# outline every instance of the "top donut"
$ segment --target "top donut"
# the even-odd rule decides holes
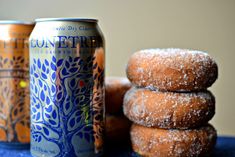
[[[128,79],[136,86],[145,87],[156,88],[160,90],[167,91],[196,91],[203,90],[209,87],[214,83],[218,76],[218,68],[216,63],[207,53],[200,51],[184,49],[168,48],[170,49],[148,49],[139,51],[133,54],[129,59],[126,71]]]

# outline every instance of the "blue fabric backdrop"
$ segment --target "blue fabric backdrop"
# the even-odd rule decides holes
[[[235,157],[235,137],[219,137],[217,141],[217,144],[213,154],[213,157]],[[105,156],[110,157],[137,157],[139,156],[130,150],[132,149],[127,147],[119,148],[117,150],[117,147],[113,148],[111,147],[107,149],[106,154]],[[8,149],[0,147],[0,157],[32,157],[28,149],[22,150],[12,149]]]

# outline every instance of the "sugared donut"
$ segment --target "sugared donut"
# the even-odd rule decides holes
[[[142,50],[133,54],[130,58],[127,67],[127,76],[132,83],[138,86],[149,87],[157,88],[161,90],[172,91],[193,91],[205,89],[209,87],[214,83],[217,78],[218,74],[218,68],[216,63],[208,54],[201,51],[190,50],[184,49],[175,49],[150,49]]]
[[[206,123],[214,116],[215,112],[215,99],[213,95],[209,91],[184,93],[178,92],[167,92],[153,91],[148,89],[132,87],[126,94],[124,98],[124,102],[123,109],[125,115],[132,121],[138,124],[149,127],[165,128],[170,129],[176,128],[179,129],[184,129],[196,127],[202,125]]]
[[[123,100],[125,94],[128,89],[130,89],[131,85],[131,84],[127,78],[123,77],[106,77],[105,82],[105,99],[106,109],[106,113],[112,114],[113,113],[117,113],[121,111],[122,110]]]
[[[128,140],[129,142],[129,135],[131,123],[124,115],[106,115],[106,121],[105,130],[106,134],[105,139],[107,143],[113,143],[111,144],[118,143],[125,144]]]
[[[217,135],[215,129],[211,125],[207,125],[196,129],[186,130],[169,130],[153,128],[144,127],[136,124],[132,124],[131,131],[130,133],[132,145],[133,150],[139,154],[144,157],[190,157],[205,156],[211,153],[216,142]]]

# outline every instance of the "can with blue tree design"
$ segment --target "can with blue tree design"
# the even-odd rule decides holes
[[[86,157],[101,156],[103,151],[104,115],[104,39],[102,34],[95,19],[68,18],[47,18],[36,20],[36,25],[30,37],[30,93],[31,115],[31,154],[34,156],[49,156],[64,157]]]

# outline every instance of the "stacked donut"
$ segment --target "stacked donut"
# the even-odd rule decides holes
[[[199,51],[183,49],[148,49],[134,53],[129,60],[127,67],[127,75],[133,86],[126,94],[124,98],[124,105],[123,107],[124,113],[133,123],[130,133],[131,137],[132,147],[134,151],[143,156],[164,156],[205,156],[211,152],[215,144],[217,135],[215,129],[207,122],[215,115],[215,99],[212,93],[206,89],[216,81],[218,74],[218,67],[214,60],[206,53]]]
[[[128,90],[131,88],[131,84],[127,78],[121,77],[107,77],[105,81],[105,97],[106,117],[106,129],[105,127],[106,135],[106,143],[114,144],[117,145],[125,143],[129,140],[129,134],[131,122],[123,115],[122,106],[123,108],[123,99],[126,92]]]

